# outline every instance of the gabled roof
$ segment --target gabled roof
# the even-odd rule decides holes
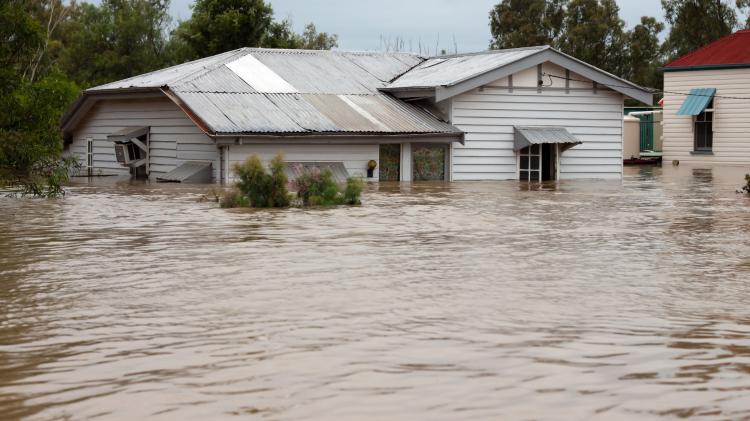
[[[355,134],[378,135],[427,135],[461,137],[463,132],[421,108],[378,91],[391,80],[425,59],[412,54],[243,48],[85,90],[84,98],[140,91],[162,91],[187,113],[202,128],[212,135],[296,135],[315,134],[334,135]],[[64,122],[64,129],[72,119],[70,114]]]
[[[497,80],[530,67],[549,61],[598,83],[644,103],[651,104],[653,100],[651,91],[609,73],[548,46],[538,46],[525,48],[498,50],[479,53],[429,58],[381,90],[397,93],[406,92],[432,91],[437,101],[443,100]]]
[[[664,71],[691,70],[716,68],[739,67],[750,67],[750,29],[745,29],[734,33],[711,43],[674,60],[666,65],[663,69]]]

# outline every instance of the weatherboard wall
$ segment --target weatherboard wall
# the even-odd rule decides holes
[[[74,132],[72,143],[68,147],[69,154],[77,156],[81,163],[86,164],[87,138],[92,138],[94,142],[94,175],[128,175],[128,168],[116,162],[113,144],[106,137],[126,127],[150,126],[150,178],[169,172],[185,161],[211,161],[215,180],[218,180],[219,162],[218,148],[213,140],[202,132],[175,104],[166,98],[151,98],[140,100],[111,100],[101,101],[88,112],[87,117]]]
[[[517,178],[517,157],[513,148],[514,126],[563,126],[583,143],[562,153],[560,161],[560,179],[598,178],[603,179],[620,179],[622,175],[622,137],[623,95],[600,86],[595,91],[592,82],[579,82],[586,79],[571,72],[568,89],[564,79],[543,77],[544,85],[539,93],[537,85],[538,69],[533,67],[492,83],[451,98],[451,123],[465,132],[465,144],[454,143],[452,161],[452,180],[504,180]],[[561,77],[566,77],[565,69],[551,63],[544,63],[541,70],[545,73]]]
[[[707,70],[664,72],[664,89],[663,146],[663,158],[666,163],[677,159],[684,164],[711,164],[744,165],[750,164],[750,72],[750,68],[739,68],[735,69]],[[687,97],[685,94],[694,88],[717,88],[716,94],[714,98],[713,133],[712,155],[691,154],[694,150],[693,116],[677,116],[678,110]]]
[[[368,160],[374,160],[378,163],[379,155],[379,145],[373,143],[363,144],[361,140],[351,139],[352,144],[311,144],[267,143],[230,145],[227,156],[228,160],[227,168],[231,168],[235,164],[243,162],[255,153],[266,165],[275,155],[282,153],[286,162],[342,162],[350,176],[366,177]],[[230,172],[227,176],[230,180],[234,178]],[[377,168],[373,178],[378,179]],[[345,138],[339,140],[345,143]]]

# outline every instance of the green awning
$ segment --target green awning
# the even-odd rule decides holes
[[[676,115],[687,116],[694,116],[699,114],[704,111],[716,93],[716,88],[695,88],[691,90]]]
[[[540,127],[530,126],[514,126],[514,150],[517,151],[533,144],[558,144],[562,145],[562,151],[579,144],[583,143],[579,139],[570,134],[564,127],[554,127],[544,126]]]

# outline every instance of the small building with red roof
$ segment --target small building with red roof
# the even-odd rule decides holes
[[[676,59],[663,67],[664,75],[663,159],[667,161],[674,160],[689,164],[750,165],[750,30],[741,30]]]

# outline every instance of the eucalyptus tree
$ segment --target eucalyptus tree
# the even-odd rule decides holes
[[[665,19],[671,26],[670,32],[664,43],[664,52],[670,58],[675,58],[688,53],[732,33],[737,26],[738,21],[735,6],[750,6],[749,0],[737,0],[733,6],[732,1],[724,0],[661,0],[665,15]]]
[[[513,48],[540,45],[556,45],[559,37],[562,32],[566,6],[570,0],[504,0],[493,7],[489,14],[492,39],[489,48],[496,49]]]

